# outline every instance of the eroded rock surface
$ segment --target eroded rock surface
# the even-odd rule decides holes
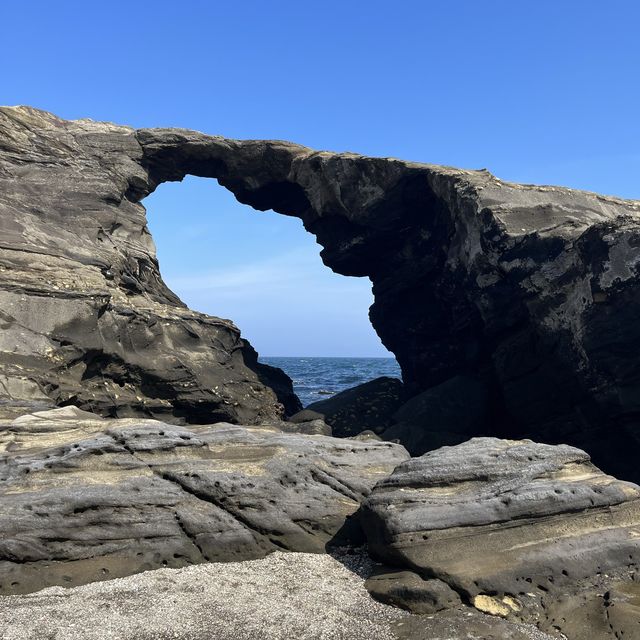
[[[130,574],[164,566],[176,567],[208,561],[225,561],[258,558],[278,549],[323,553],[327,544],[345,543],[361,536],[357,522],[350,518],[376,482],[409,456],[402,447],[390,443],[357,441],[286,433],[269,426],[244,427],[225,424],[183,427],[144,419],[109,420],[69,407],[21,417],[0,426],[0,594],[23,593],[58,584],[66,586]]]
[[[371,278],[375,300],[369,316],[384,344],[397,356],[409,394],[416,394],[459,376],[471,376],[487,387],[485,419],[476,433],[572,444],[589,451],[600,466],[620,477],[640,479],[636,458],[640,453],[640,324],[640,295],[637,268],[640,263],[640,203],[568,189],[504,183],[486,171],[468,171],[392,159],[320,152],[283,142],[233,141],[190,132],[164,129],[138,131],[151,184],[182,178],[186,173],[214,177],[246,204],[299,217],[323,247],[322,258],[335,272]]]
[[[215,419],[254,423],[281,414],[283,403],[290,414],[299,409],[286,377],[259,366],[231,323],[188,311],[162,282],[140,201],[162,182],[194,175],[215,178],[245,204],[299,217],[323,247],[322,260],[338,273],[370,277],[376,299],[369,316],[386,346],[397,356],[409,394],[417,394],[460,376],[471,376],[486,388],[486,412],[476,433],[568,443],[589,450],[597,464],[621,477],[638,478],[637,457],[640,453],[640,335],[637,267],[640,263],[640,203],[568,189],[505,183],[488,173],[344,153],[317,152],[291,143],[272,141],[237,141],[179,129],[134,129],[89,121],[68,122],[29,108],[3,108],[0,112],[0,296],[2,315],[0,389],[8,398],[71,403],[107,415],[142,415],[204,423]]]
[[[262,418],[299,409],[286,377],[260,366],[231,323],[188,311],[162,282],[140,201],[161,182],[181,179],[187,174],[216,178],[244,204],[299,217],[323,247],[322,260],[338,273],[371,277],[375,298],[370,319],[385,344],[397,355],[409,393],[416,394],[464,374],[478,379],[487,388],[487,416],[476,432],[575,444],[590,451],[598,463],[622,477],[637,477],[636,457],[639,452],[640,366],[636,357],[640,342],[637,266],[640,262],[640,203],[561,188],[506,184],[485,171],[467,171],[390,159],[320,152],[290,143],[271,141],[236,141],[180,129],[136,129],[87,121],[68,122],[29,108],[3,108],[0,112],[0,292],[4,317],[0,383],[6,396],[73,404],[105,414],[184,418],[190,422],[220,420],[259,422]]]
[[[604,474],[591,463],[586,453],[572,447],[543,445],[527,441],[509,441],[492,438],[476,438],[455,447],[445,447],[402,463],[391,476],[379,483],[364,504],[363,521],[372,554],[391,565],[409,568],[425,577],[440,579],[460,594],[464,602],[493,615],[531,621],[549,629],[566,632],[569,638],[581,638],[574,627],[587,624],[587,611],[610,590],[609,583],[632,585],[639,578],[640,544],[640,487]],[[616,628],[612,624],[594,638],[615,638]],[[592,594],[589,607],[580,602],[584,594]],[[564,613],[558,610],[560,601],[566,604]]]
[[[365,586],[369,592],[376,600],[402,608],[417,614],[431,614],[442,610],[455,608],[462,604],[459,594],[443,581],[436,579],[426,579],[413,571],[395,571],[382,568],[367,579]]]
[[[105,415],[124,417],[137,415],[204,423],[219,420],[254,423],[300,409],[288,378],[280,370],[257,364],[257,355],[231,322],[190,311],[162,282],[143,207],[137,201],[147,185],[141,146],[131,128],[85,121],[67,122],[40,111],[24,108],[0,108],[0,396],[18,401],[72,404]]]

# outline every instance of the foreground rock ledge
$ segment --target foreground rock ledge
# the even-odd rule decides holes
[[[416,617],[367,606],[381,637],[421,640],[459,637],[521,639],[554,637],[559,630],[570,640],[633,637],[639,621],[640,488],[601,473],[583,452],[572,447],[482,438],[410,459],[404,447],[386,442],[285,433],[275,425],[241,426],[224,423],[186,427],[139,419],[106,419],[69,407],[22,416],[0,427],[0,594],[25,594],[52,585],[74,586],[158,568],[233,561],[236,568],[212,563],[211,569],[182,574],[157,574],[79,591],[49,591],[31,598],[0,600],[0,617],[12,607],[30,615],[30,606],[40,607],[38,634],[53,602],[64,602],[66,620],[75,624],[74,607],[117,604],[138,585],[154,599],[159,591],[203,595],[218,609],[221,603],[197,582],[204,575],[221,576],[220,593],[243,586],[233,575],[247,576],[252,567],[237,562],[264,557],[278,550],[316,552],[361,543],[364,530],[371,554],[388,566],[353,566],[376,598],[429,617]],[[258,574],[245,581],[265,588],[254,593],[263,616],[289,563],[295,576],[301,565],[280,557],[257,567]],[[319,589],[315,581],[339,580],[331,589],[343,587],[344,577],[328,566],[328,573],[298,574],[314,595]],[[189,609],[184,637],[199,639],[204,618]],[[291,621],[288,612],[269,637],[280,638]],[[219,609],[222,617],[239,614],[236,605]],[[140,619],[118,619],[128,628],[137,628]],[[280,573],[265,578],[260,569],[271,566]],[[140,612],[141,603],[134,597],[127,610]],[[333,560],[308,561],[316,568]],[[317,607],[312,594],[303,606]],[[345,612],[331,607],[338,621]],[[306,426],[288,423],[286,429]]]
[[[409,456],[401,446],[379,442],[367,442],[284,433],[273,427],[249,427],[220,424],[185,428],[150,420],[131,419],[109,420],[70,407],[20,417],[0,429],[0,594],[31,592],[50,585],[76,585],[165,566],[176,567],[209,561],[226,561],[259,558],[275,550],[324,552],[327,545],[359,541],[359,526],[350,519],[373,486]]]

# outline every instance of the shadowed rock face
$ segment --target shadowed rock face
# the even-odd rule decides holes
[[[378,434],[382,432],[391,424],[394,411],[399,407],[402,401],[403,386],[399,379],[386,377],[380,377],[341,392],[325,400],[318,401],[311,404],[302,412],[291,418],[295,420],[300,416],[309,415],[310,411],[322,416],[327,423],[331,425],[333,435],[341,437],[352,437],[365,430]]]
[[[136,130],[93,122],[66,122],[39,111],[4,108],[0,128],[0,177],[2,189],[2,285],[5,319],[3,374],[10,395],[44,395],[58,403],[70,400],[97,411],[125,414],[183,414],[192,422],[204,413],[254,421],[264,413],[275,413],[275,397],[260,381],[271,383],[254,363],[250,372],[239,335],[230,323],[188,312],[161,281],[140,201],[163,181],[178,180],[189,174],[216,179],[246,205],[299,217],[322,246],[322,260],[337,273],[371,278],[375,299],[369,317],[385,345],[397,356],[409,394],[416,394],[463,375],[486,390],[484,422],[477,427],[478,433],[571,443],[588,450],[598,464],[622,477],[638,478],[635,461],[640,450],[640,368],[638,364],[640,299],[636,266],[640,261],[640,203],[566,189],[508,184],[483,171],[467,171],[389,159],[319,152],[287,142],[231,140],[178,129]],[[36,314],[41,320],[28,322],[28,346],[23,346],[23,325]],[[287,388],[279,398],[293,409],[294,400]],[[176,350],[189,355],[177,361]]]

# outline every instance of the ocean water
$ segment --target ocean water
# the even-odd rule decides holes
[[[273,366],[278,367],[285,371],[293,381],[294,390],[305,407],[312,403],[329,397],[343,390],[382,376],[401,378],[400,367],[394,358],[296,357],[261,357],[260,361]]]

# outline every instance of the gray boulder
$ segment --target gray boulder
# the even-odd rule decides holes
[[[268,428],[273,428],[288,433],[296,433],[310,435],[319,435],[332,436],[332,428],[321,419],[311,419],[309,420],[276,420],[266,421],[257,426],[264,426]]]
[[[307,409],[304,409],[287,418],[289,422],[298,423],[302,423],[315,420],[324,418],[323,414],[319,413],[319,412]]]
[[[389,478],[381,480],[363,505],[363,522],[371,553],[391,565],[408,568],[426,577],[440,579],[483,612],[514,619],[533,620],[564,630],[561,615],[553,622],[547,614],[553,603],[570,600],[576,609],[584,593],[604,593],[608,580],[619,580],[625,585],[640,577],[637,572],[640,553],[640,487],[605,475],[590,462],[588,455],[576,448],[488,438],[475,438],[463,444],[439,449],[400,464]]]
[[[425,579],[413,571],[398,571],[383,569],[370,576],[365,582],[365,586],[371,595],[378,601],[405,609],[417,614],[431,614],[441,610],[454,608],[461,605],[460,595],[440,579]]]

